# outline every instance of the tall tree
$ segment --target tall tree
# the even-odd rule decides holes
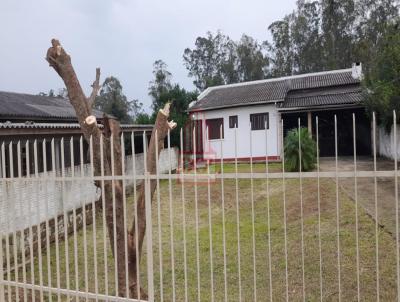
[[[223,84],[224,82],[222,71],[222,65],[226,63],[227,50],[226,46],[230,41],[230,37],[223,35],[219,30],[214,36],[211,32],[207,32],[206,37],[198,37],[195,42],[195,47],[193,50],[189,48],[185,48],[183,57],[185,65],[189,72],[189,76],[194,77],[194,84],[199,90],[203,90],[208,87]],[[227,69],[227,66],[223,67]]]
[[[398,18],[399,12],[399,0],[358,0],[355,7],[357,19],[354,25],[355,37],[354,53],[357,61],[365,63],[372,62],[373,58],[377,55],[379,45],[378,44],[379,40],[385,35],[388,25]],[[370,64],[363,64],[368,69]]]
[[[293,73],[294,53],[294,49],[291,36],[290,29],[292,25],[293,19],[293,14],[284,17],[284,19],[279,21],[273,22],[268,28],[272,35],[272,43],[265,42],[271,54],[270,59],[272,64],[271,69],[271,76],[276,77],[289,75]]]
[[[211,82],[208,86],[223,84],[228,84],[240,82],[240,76],[238,70],[238,60],[237,43],[226,36],[226,38],[223,45],[221,45],[223,55],[220,57],[219,68],[219,73],[220,75],[214,83]]]
[[[299,0],[297,3],[297,9],[293,16],[293,22],[291,26],[291,30],[292,42],[294,46],[293,53],[293,67],[295,73],[304,73],[320,71],[324,69],[323,62],[323,50],[322,46],[320,5],[318,1],[307,2],[304,0]]]
[[[347,68],[354,62],[362,62],[367,69],[377,52],[377,45],[379,38],[385,34],[386,25],[396,19],[399,13],[399,0],[321,0],[315,1],[298,0],[296,10],[283,18],[271,24],[268,28],[272,35],[272,42],[266,42],[269,48],[269,55],[271,59],[271,76],[288,75],[294,73],[300,73]]]
[[[352,61],[353,38],[353,25],[355,21],[355,6],[353,0],[321,0],[322,18],[323,40],[325,54],[324,56],[326,61],[325,64],[328,69],[334,69],[345,68],[352,65],[353,59]]]
[[[106,78],[101,88],[99,96],[96,97],[95,102],[95,108],[112,115],[117,118],[120,122],[125,123],[132,123],[132,118],[131,114],[134,109],[135,101],[128,101],[126,97],[123,92],[123,88],[120,82],[116,77],[111,76]]]
[[[151,81],[149,87],[149,94],[152,98],[152,109],[156,112],[164,103],[159,102],[161,96],[167,92],[172,88],[171,80],[172,74],[167,70],[168,66],[164,61],[160,60],[156,60],[153,65],[153,72],[154,80]]]
[[[183,57],[185,65],[189,72],[189,76],[194,78],[193,84],[201,91],[208,87],[217,85],[235,83],[243,81],[263,79],[265,76],[265,70],[268,65],[268,61],[263,52],[263,46],[251,37],[247,35],[243,35],[240,41],[236,42],[232,40],[229,36],[225,35],[219,31],[215,34],[208,32],[205,37],[197,37],[194,49],[186,48]]]
[[[169,92],[162,96],[163,100],[171,102],[171,106],[170,115],[171,119],[174,120],[179,128],[183,128],[185,125],[189,117],[187,112],[189,104],[197,98],[198,92],[193,92],[187,91],[178,84],[175,84]],[[171,134],[171,146],[180,146],[180,135],[177,131]]]
[[[237,55],[237,68],[239,81],[249,81],[263,79],[266,73],[266,66],[268,66],[268,59],[264,53],[263,48],[256,40],[251,37],[247,35],[243,34],[240,40],[237,45],[236,49]]]
[[[137,119],[140,115],[144,114],[143,105],[144,104],[137,99],[133,99],[131,102],[131,114],[133,122],[135,123]]]
[[[400,20],[399,23],[394,25],[389,25],[386,34],[382,37],[378,43],[378,48],[371,67],[366,74],[364,82],[367,89],[367,96],[365,102],[370,113],[376,111],[379,123],[385,127],[389,132],[393,122],[393,110],[400,111]],[[400,120],[400,115],[397,119]]]
[[[167,65],[162,60],[158,60],[153,65],[154,69],[153,74],[155,78],[149,84],[149,94],[152,98],[152,107],[154,112],[150,120],[154,120],[159,109],[164,107],[166,103],[171,102],[170,117],[177,123],[178,127],[183,127],[185,124],[188,117],[187,111],[189,103],[196,99],[198,93],[194,92],[188,92],[178,84],[171,84],[172,74],[166,69]],[[171,136],[171,144],[174,146],[179,146],[179,133],[173,133]],[[146,123],[150,119],[145,115],[140,115],[140,123]],[[165,81],[166,77],[162,75],[167,75],[168,81]],[[160,61],[162,68],[160,71]]]

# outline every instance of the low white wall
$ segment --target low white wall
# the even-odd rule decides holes
[[[400,126],[396,124],[397,130],[396,128],[397,134],[397,146],[394,145],[394,129],[392,125],[391,131],[389,134],[383,127],[379,127],[377,132],[378,136],[377,141],[377,152],[381,155],[388,158],[392,159],[396,158],[395,157],[397,151],[397,159],[399,159],[400,161]]]
[[[18,180],[9,181],[5,179],[0,183],[0,233],[7,234],[16,230],[22,230],[62,214],[65,210],[70,212],[74,207],[78,209],[99,199],[101,191],[94,185],[93,181],[87,180],[59,181],[52,179],[52,173],[39,173],[39,180],[30,180],[26,178],[22,178]],[[174,171],[178,166],[178,149],[172,148],[170,154],[168,149],[162,150],[159,160],[160,173],[164,173],[168,172],[170,168]],[[134,184],[133,162],[132,156],[127,156],[125,164],[126,175],[133,176],[127,182],[127,187]],[[143,175],[144,171],[144,154],[135,155],[136,175]],[[85,164],[83,170],[85,176],[89,176],[91,171],[90,164]],[[74,166],[74,172],[76,177],[81,176],[81,166]],[[72,168],[67,168],[65,172],[65,176],[72,176]]]

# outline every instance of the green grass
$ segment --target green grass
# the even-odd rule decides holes
[[[266,167],[265,163],[254,163],[252,167],[254,173],[261,173],[266,172]],[[275,162],[271,162],[268,166],[269,172],[280,172],[282,171],[282,167],[281,163]],[[226,173],[235,173],[236,169],[236,167],[234,163],[223,163],[223,172]],[[251,172],[251,168],[249,164],[243,163],[238,163],[237,166],[237,172],[240,173],[247,172]],[[221,163],[217,163],[215,164],[210,165],[210,173],[221,173],[222,169],[221,168]],[[205,173],[207,172],[207,168],[199,168],[196,173]],[[193,171],[192,171],[188,171],[186,172],[193,173]]]
[[[202,301],[210,301],[212,285],[215,301],[224,301],[225,285],[224,267],[226,271],[228,301],[237,301],[239,294],[239,281],[237,223],[237,201],[239,205],[240,256],[242,297],[244,301],[252,301],[256,291],[258,301],[269,301],[270,287],[269,269],[272,276],[272,294],[275,301],[284,301],[286,292],[285,271],[286,266],[285,255],[283,184],[281,180],[269,180],[269,197],[266,180],[254,180],[253,192],[251,188],[251,180],[238,180],[238,200],[236,200],[236,180],[224,180],[224,193],[225,208],[222,207],[221,182],[203,183],[197,187],[198,220],[199,228],[196,228],[195,201],[195,187],[193,183],[185,183],[185,200],[186,224],[183,224],[183,206],[180,183],[172,181],[172,200],[169,199],[169,181],[160,181],[160,210],[162,229],[162,280],[164,301],[172,301],[173,296],[170,233],[171,229],[169,205],[171,200],[173,209],[173,240],[176,300],[184,301],[185,295],[183,226],[186,230],[188,301],[196,301],[199,293]],[[322,294],[325,301],[337,301],[339,292],[338,287],[336,209],[335,183],[331,180],[323,179],[320,186],[321,206],[322,278]],[[317,301],[320,297],[317,186],[315,180],[303,180],[303,197],[305,284],[306,301]],[[300,192],[298,180],[287,180],[285,184],[287,237],[289,301],[302,301],[302,268]],[[357,288],[355,214],[354,203],[343,193],[339,191],[340,220],[341,301],[357,301]],[[361,301],[376,301],[375,222],[359,208],[360,283]],[[396,257],[395,242],[389,234],[379,229],[380,297],[382,301],[394,301],[396,296]],[[92,226],[87,227],[88,268],[89,290],[94,292],[94,280],[97,275],[99,291],[105,293],[105,276],[103,246],[103,227],[98,223],[96,230],[97,235],[98,273],[94,273],[94,250]],[[79,252],[79,280],[74,279],[73,237],[69,238],[70,275],[70,288],[75,289],[77,283],[84,291],[83,229],[78,232]],[[156,301],[160,300],[160,271],[157,214],[157,199],[155,194],[153,202],[153,236]],[[114,279],[113,258],[108,251],[108,292],[114,294]],[[66,287],[65,247],[63,242],[60,246],[61,263],[60,270],[62,287]],[[55,245],[51,246],[50,256],[52,264],[51,276],[53,287],[58,279],[55,273]],[[210,268],[209,210],[211,212],[213,272]],[[197,235],[199,239],[200,289],[198,293],[196,242]],[[44,284],[48,282],[47,276],[46,253],[43,253],[43,268]],[[146,256],[141,267],[142,283],[146,284]],[[227,173],[235,172],[234,165],[226,164],[223,169]],[[271,268],[269,262],[268,236],[270,231],[271,238]],[[253,170],[260,172],[265,171],[265,166],[256,164]],[[224,226],[226,237],[226,256],[223,250],[223,232]],[[270,170],[280,171],[280,164],[272,163]],[[249,165],[238,165],[241,172],[249,171]],[[35,280],[39,283],[37,259],[35,265]],[[253,227],[255,242],[255,267],[253,260]],[[129,210],[133,208],[133,197],[128,197]],[[268,230],[268,204],[270,212],[270,221]],[[254,205],[254,226],[252,218],[252,205]],[[223,212],[225,216],[225,226],[222,222]],[[208,187],[210,191],[210,201],[208,197]],[[256,287],[254,283],[254,274],[256,278]],[[100,212],[97,221],[102,217]]]

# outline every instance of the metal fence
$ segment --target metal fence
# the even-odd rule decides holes
[[[134,182],[133,190],[128,191],[124,185],[125,230],[136,216],[135,203],[138,194],[136,185],[143,181],[145,188],[147,230],[139,273],[139,283],[143,284],[149,296],[148,301],[362,301],[400,301],[398,190],[398,170],[397,157],[391,162],[378,157],[375,114],[372,129],[373,153],[366,166],[361,165],[356,150],[356,121],[353,114],[353,144],[354,156],[346,159],[346,168],[338,154],[337,118],[334,119],[335,139],[335,158],[323,159],[319,157],[318,117],[316,121],[316,165],[314,171],[304,172],[301,165],[298,172],[286,172],[284,151],[280,162],[270,162],[268,152],[264,161],[252,161],[252,132],[248,136],[251,160],[247,163],[240,163],[237,156],[233,162],[225,162],[223,158],[223,140],[220,139],[221,157],[203,162],[192,160],[199,157],[196,151],[196,138],[189,154],[183,151],[183,130],[180,131],[180,168],[174,171],[171,164],[167,173],[148,174],[146,164],[143,173],[136,174],[134,155],[130,174],[106,176],[95,176],[92,161],[89,175],[72,170],[70,175],[65,175],[65,155],[62,147],[60,174],[55,168],[39,179],[37,142],[26,141],[25,153],[21,152],[21,143],[7,145],[1,144],[2,173],[1,184],[3,190],[11,186],[31,185],[33,198],[19,201],[7,214],[6,229],[0,236],[0,301],[140,301],[129,297],[118,297],[117,264],[111,253],[111,245],[107,233],[104,198],[81,207],[65,208],[62,214],[45,220],[29,215],[38,204],[49,204],[50,200],[41,203],[36,182],[59,182],[65,191],[67,183],[121,180]],[[15,218],[24,210],[30,227],[23,229]],[[49,158],[44,151],[43,166],[49,160],[55,163],[54,146]],[[156,181],[156,191],[152,202],[150,194],[150,181]],[[265,133],[265,150],[268,150],[268,130],[266,126]],[[397,134],[394,126],[393,145],[397,147]],[[239,142],[235,128],[235,154]],[[169,133],[168,140],[169,159],[173,160],[171,153]],[[90,143],[90,158],[97,151],[93,147]],[[188,167],[184,165],[185,157],[193,164]],[[122,153],[122,166],[125,167],[125,157]],[[303,157],[301,147],[298,156]],[[144,146],[147,137],[143,134]]]

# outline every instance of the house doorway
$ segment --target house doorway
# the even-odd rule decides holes
[[[353,147],[353,112],[355,116],[356,126],[356,147],[357,155],[362,156],[367,156],[371,155],[371,123],[369,117],[367,116],[364,108],[353,108],[349,109],[329,110],[311,112],[312,124],[312,136],[316,139],[316,117],[318,117],[319,147],[321,157],[328,157],[335,156],[335,126],[334,117],[337,116],[337,138],[338,156],[351,156],[354,154]],[[297,112],[295,113],[282,113],[282,117],[284,121],[284,136],[290,130],[298,127],[298,119],[302,127],[308,127],[308,112]]]

